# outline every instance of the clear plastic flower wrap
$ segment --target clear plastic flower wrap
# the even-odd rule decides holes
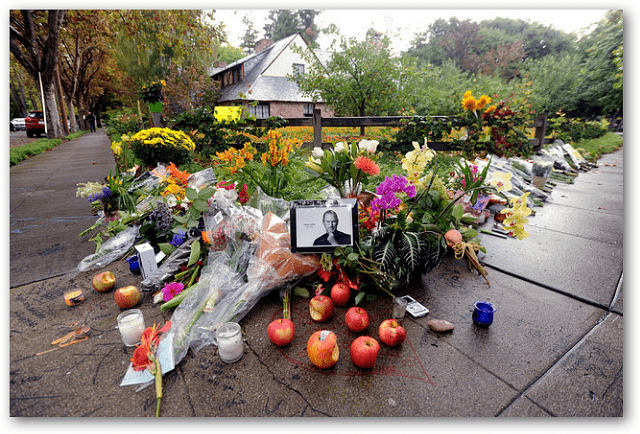
[[[260,210],[263,215],[266,215],[269,211],[282,218],[289,210],[289,202],[280,198],[275,198],[268,195],[261,190],[260,187],[256,187],[256,191],[250,198],[246,205]]]
[[[210,261],[203,271],[197,285],[175,310],[172,319],[176,331],[175,352],[177,361],[182,359],[190,347],[195,352],[207,345],[215,344],[215,332],[221,323],[241,320],[257,303],[266,294],[289,281],[309,275],[317,271],[320,266],[320,259],[315,255],[292,254],[290,248],[290,235],[287,227],[283,220],[272,213],[266,213],[253,239],[238,234],[239,215],[224,215],[216,221],[213,231],[226,234],[233,234],[220,249],[210,253]],[[256,214],[250,207],[244,207],[235,211]]]
[[[139,229],[137,225],[128,228],[103,243],[96,253],[87,256],[76,266],[76,271],[81,272],[100,269],[121,258],[135,243],[140,238]]]
[[[548,199],[549,195],[523,179],[508,161],[494,156],[491,159],[491,164],[487,173],[488,178],[491,178],[494,172],[505,172],[513,174],[511,178],[512,189],[508,191],[504,191],[500,192],[510,199],[512,198],[521,197],[524,193],[529,192],[538,199],[545,202]],[[478,165],[479,168],[484,168],[488,162],[477,158],[474,163]],[[527,200],[529,208],[533,206],[533,201],[528,198]]]

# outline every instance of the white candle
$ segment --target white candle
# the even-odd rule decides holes
[[[118,327],[120,331],[123,342],[126,346],[134,346],[140,342],[145,329],[144,320],[142,313],[139,309],[130,309],[120,314],[117,319]]]
[[[240,325],[236,323],[225,323],[219,327],[216,333],[216,337],[218,349],[218,353],[222,361],[228,363],[232,363],[241,359],[243,355],[243,345]]]

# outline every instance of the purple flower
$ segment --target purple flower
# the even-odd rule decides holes
[[[179,282],[174,282],[169,284],[165,284],[164,288],[162,289],[163,299],[164,302],[171,300],[175,296],[182,292],[184,289],[184,284]]]
[[[173,237],[169,244],[170,244],[177,247],[184,243],[186,235],[185,231],[179,230]]]
[[[383,209],[396,209],[402,204],[402,200],[395,194],[397,193],[405,192],[410,199],[416,196],[416,189],[414,185],[410,184],[406,178],[398,175],[394,175],[391,177],[385,177],[385,180],[377,187],[376,192],[380,197],[373,200],[371,204],[371,210],[374,212]]]

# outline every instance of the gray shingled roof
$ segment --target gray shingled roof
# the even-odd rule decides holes
[[[212,78],[239,65],[244,63],[244,78],[241,82],[222,88],[218,102],[227,102],[241,100],[239,94],[244,94],[247,100],[260,101],[313,102],[312,98],[306,97],[299,91],[297,85],[285,77],[266,77],[261,75],[277,58],[298,35],[294,34],[278,41],[261,51],[248,56],[222,68],[213,68],[210,73]]]

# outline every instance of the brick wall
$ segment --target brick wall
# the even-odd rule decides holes
[[[270,104],[270,116],[280,116],[287,118],[304,117],[304,103],[284,102],[272,102]],[[321,115],[324,117],[329,117],[333,116],[333,111],[327,108],[326,104],[322,103],[316,103],[315,108],[321,110]]]

